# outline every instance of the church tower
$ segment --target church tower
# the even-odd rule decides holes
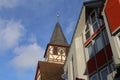
[[[38,61],[38,64],[35,77],[35,80],[62,80],[64,79],[60,76],[63,74],[64,74],[64,72],[63,68],[65,60],[66,60],[67,52],[69,48],[69,46],[66,39],[64,35],[61,27],[59,23],[59,22],[58,20],[56,24],[53,32],[49,43],[47,45],[46,50],[44,55],[45,61]],[[59,15],[56,16],[59,17]]]
[[[65,37],[62,30],[60,25],[58,21],[56,24],[52,35],[50,41],[47,46],[44,56],[46,62],[54,63],[63,64],[64,64],[66,58],[67,52],[69,47]]]

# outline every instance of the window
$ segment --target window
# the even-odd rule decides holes
[[[86,37],[86,41],[90,36],[90,31],[89,31],[88,32],[87,31],[85,35]]]
[[[96,73],[95,75],[91,76],[90,80],[98,80],[98,77]]]
[[[96,21],[93,26],[94,33],[98,28],[98,23]]]
[[[93,11],[93,13],[91,15],[91,19],[92,23],[96,22],[95,11]]]
[[[90,58],[94,56],[94,47],[91,43],[88,47],[88,51],[89,55]]]
[[[114,71],[115,69],[115,67],[113,61],[110,65],[111,71]]]
[[[90,36],[90,31],[88,23],[87,24],[85,31],[85,33],[86,41]]]
[[[105,43],[105,45],[108,45],[109,44],[109,40],[108,35],[106,30],[103,30],[103,35]]]
[[[96,11],[94,9],[89,16],[86,24],[87,25],[85,31],[85,36],[86,40],[92,35],[90,34],[94,32],[99,28],[98,24],[98,20],[96,16]]]
[[[100,15],[99,18],[100,25],[101,27],[104,23],[104,20],[102,15]]]
[[[103,45],[102,37],[99,35],[95,40],[95,45],[96,53],[100,51],[104,46]]]
[[[101,80],[107,80],[107,77],[109,73],[107,68],[104,68],[104,69],[100,71],[101,76]]]
[[[56,55],[58,55],[58,48],[55,46],[53,50],[53,54]]]
[[[98,28],[98,24],[96,16],[96,12],[94,10],[90,16],[91,22],[91,23],[93,27],[93,31],[95,32],[99,27]]]

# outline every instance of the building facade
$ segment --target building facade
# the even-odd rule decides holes
[[[120,0],[90,0],[92,1],[88,1],[84,2],[81,10],[80,14],[73,37],[71,43],[71,44],[66,61],[64,67],[64,73],[68,75],[68,80],[120,80],[120,38]]]

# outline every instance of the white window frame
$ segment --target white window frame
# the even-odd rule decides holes
[[[95,8],[90,14],[89,17],[90,22],[92,26],[92,32],[94,33],[95,32],[93,27],[95,24],[96,22],[98,27],[99,28],[98,20]],[[95,22],[93,24],[92,21],[92,17],[91,17],[94,12],[95,14]]]
[[[85,40],[87,40],[86,37],[86,33],[89,32],[90,32],[90,37],[91,35],[92,34],[97,30],[97,28],[94,32],[94,25],[97,24],[99,30],[99,21],[98,23],[99,19],[98,21],[96,10],[94,9],[90,14],[88,18],[86,23],[85,34]],[[94,17],[95,15],[95,20],[96,21],[92,22],[92,14],[95,13]],[[86,29],[88,26],[88,30],[86,32]]]
[[[85,40],[89,39],[87,38],[86,37],[86,33],[90,32],[89,33],[91,37],[91,29],[89,24],[90,24],[88,20],[85,27],[85,35],[84,33],[85,37]],[[87,28],[88,26],[88,30],[86,30]]]
[[[90,77],[90,80],[92,80],[92,78],[96,76],[97,78],[97,80],[100,80],[98,78],[98,74],[97,73],[93,75]]]
[[[87,35],[89,31],[89,35],[92,35],[90,34],[90,30],[89,28],[86,32],[85,30],[85,35],[86,41],[90,36],[87,38],[86,37],[86,33]]]
[[[102,73],[106,68],[108,72],[108,75],[110,73],[108,67],[103,68],[100,72],[100,74],[101,80],[103,80],[102,77]]]

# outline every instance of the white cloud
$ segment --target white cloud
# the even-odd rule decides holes
[[[66,33],[69,34],[74,30],[75,25],[75,21],[72,21],[72,23],[71,21],[69,25],[66,29]]]
[[[21,0],[0,0],[0,7],[4,8],[2,7],[7,8],[12,8],[18,5],[20,1]]]
[[[39,47],[37,43],[33,43],[25,46],[23,46],[17,47],[14,52],[16,55],[12,60],[13,61],[11,61],[13,66],[18,69],[24,69],[22,70],[26,69],[30,69],[33,68],[34,69],[36,67],[38,60],[43,60],[43,57],[42,59],[44,51],[40,46]]]
[[[31,34],[29,39],[28,39],[30,43],[34,43],[37,42],[36,38],[34,34]]]
[[[13,48],[17,45],[21,37],[23,36],[24,32],[24,28],[22,24],[21,25],[20,21],[8,20],[6,20],[0,19],[0,52],[3,51]]]

